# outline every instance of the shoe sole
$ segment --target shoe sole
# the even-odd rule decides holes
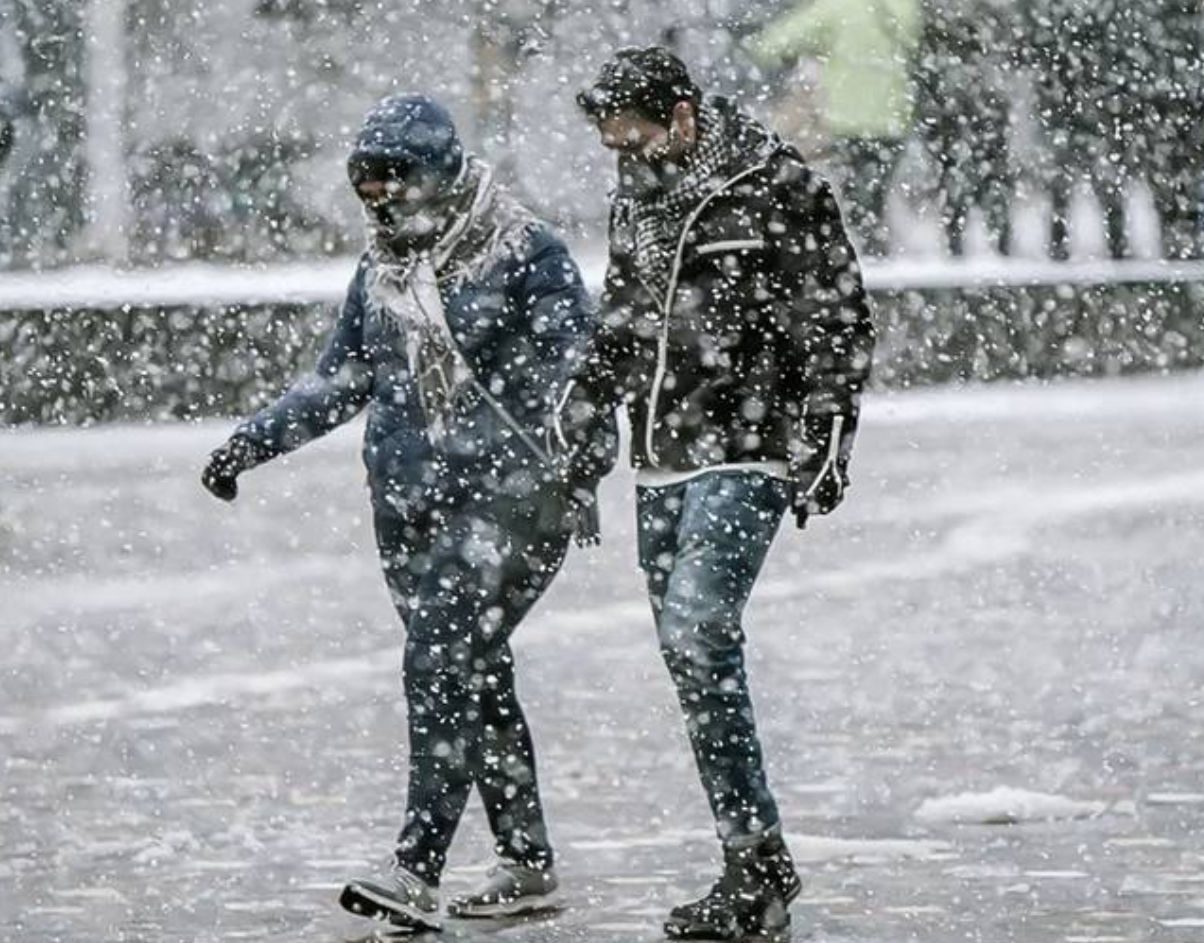
[[[663,928],[665,936],[672,939],[724,941],[728,943],[792,943],[792,928],[788,925],[774,930],[749,933],[738,929],[730,933],[726,933],[713,928],[687,927],[675,927],[667,923]]]
[[[358,883],[350,883],[344,887],[339,899],[340,906],[350,913],[370,919],[387,922],[400,929],[409,929],[416,933],[441,930],[441,925],[437,917],[382,893],[369,886]]]
[[[790,925],[772,931],[756,933],[746,933],[738,929],[733,932],[724,932],[717,929],[692,926],[677,926],[666,923],[663,927],[664,935],[671,939],[724,941],[728,943],[789,943],[792,939],[792,931]]]
[[[792,928],[788,912],[785,925],[768,931],[749,933],[738,927],[730,931],[724,931],[714,927],[706,927],[690,924],[675,924],[670,921],[665,923],[662,928],[665,936],[674,939],[733,941],[740,943],[790,943],[792,936]],[[788,890],[784,898],[784,905],[786,909],[801,894],[802,886],[800,882]]]
[[[738,927],[732,927],[726,931],[714,926],[706,926],[695,923],[675,923],[671,920],[663,923],[663,931],[665,936],[674,939],[703,940],[735,941],[741,939]]]
[[[737,941],[741,939],[739,934],[724,934],[712,929],[689,927],[674,927],[666,924],[663,928],[664,935],[669,939],[727,941]]]
[[[447,910],[449,916],[464,919],[481,919],[513,917],[560,910],[565,906],[560,894],[553,892],[541,895],[528,895],[512,901],[489,904],[449,903]]]

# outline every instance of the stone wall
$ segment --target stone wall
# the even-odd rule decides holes
[[[1,311],[0,321],[0,424],[79,424],[114,420],[139,421],[243,414],[269,400],[312,362],[335,313],[329,305],[258,305],[254,306]],[[1204,365],[1204,282],[942,289],[872,291],[879,336],[874,383],[893,388],[956,381],[1110,375],[1195,368]]]

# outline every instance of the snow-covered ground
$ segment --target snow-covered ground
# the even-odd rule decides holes
[[[1204,610],[1204,375],[1151,379],[892,394],[869,402],[847,506],[801,533],[784,528],[747,614],[755,690],[772,776],[807,886],[795,910],[797,924],[827,941],[1197,941],[1204,938]],[[201,461],[228,425],[0,432],[0,762],[0,941],[350,940],[371,931],[335,908],[339,882],[385,851],[399,819],[405,730],[398,678],[401,634],[377,574],[353,427],[243,479],[243,497],[232,507],[213,502],[196,483]],[[603,489],[604,546],[574,555],[520,636],[521,684],[533,723],[570,909],[555,918],[494,928],[451,924],[451,939],[532,943],[653,941],[667,906],[710,882],[716,851],[635,568],[630,475],[618,472]],[[482,817],[474,807],[456,846],[448,888],[460,889],[488,860]]]

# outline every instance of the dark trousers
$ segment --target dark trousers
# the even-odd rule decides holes
[[[1171,121],[1167,119],[1168,130],[1178,131],[1172,139],[1155,140],[1147,179],[1152,190],[1161,230],[1163,257],[1178,259],[1204,257],[1204,133],[1199,129],[1197,121]]]
[[[1063,261],[1070,257],[1070,230],[1069,219],[1074,187],[1081,180],[1087,180],[1102,209],[1109,256],[1114,259],[1122,259],[1129,255],[1125,190],[1130,178],[1131,158],[1124,143],[1127,135],[1122,128],[1111,129],[1101,126],[1100,133],[1092,135],[1059,130],[1052,137],[1050,145],[1052,165],[1048,186],[1051,204],[1049,239],[1049,257]]]
[[[870,137],[843,138],[832,143],[832,152],[839,165],[837,171],[840,179],[841,205],[857,246],[866,256],[880,257],[887,255],[890,249],[890,235],[886,220],[886,205],[890,186],[906,145],[900,139]]]
[[[675,685],[698,769],[722,841],[731,842],[779,824],[778,810],[767,782],[744,665],[742,613],[788,503],[787,483],[760,473],[710,472],[673,486],[637,488],[639,555],[647,582],[663,658]]]
[[[1008,133],[1008,105],[995,95],[989,97],[954,115],[940,113],[924,120],[922,128],[925,143],[938,169],[940,193],[943,199],[943,224],[950,254],[957,258],[964,255],[966,226],[971,208],[980,207],[985,215],[988,232],[997,251],[1004,256],[1010,254],[1012,241],[1011,208],[1014,184]]]
[[[437,885],[454,834],[474,785],[481,796],[499,856],[536,869],[551,866],[553,858],[539,794],[531,734],[516,693],[510,634],[547,588],[563,561],[569,537],[561,498],[536,488],[525,497],[498,495],[446,502],[418,516],[396,514],[386,507],[377,511],[376,530],[384,571],[395,604],[405,624],[404,685],[408,708],[410,759],[406,813],[396,852],[399,863]]]

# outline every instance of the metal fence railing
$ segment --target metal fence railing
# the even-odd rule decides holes
[[[131,307],[212,307],[275,304],[327,304],[340,302],[357,261],[353,255],[319,260],[255,266],[237,266],[206,263],[184,263],[150,269],[115,269],[98,266],[84,266],[41,272],[0,273],[0,312],[43,310],[101,310]],[[897,258],[864,262],[866,284],[873,291],[910,291],[1069,286],[1085,289],[1131,284],[1164,285],[1204,282],[1204,260],[1175,261],[1154,259],[1094,260],[1065,262],[993,257],[970,261]],[[595,290],[601,285],[604,260],[598,250],[587,250],[578,254],[588,285]]]

